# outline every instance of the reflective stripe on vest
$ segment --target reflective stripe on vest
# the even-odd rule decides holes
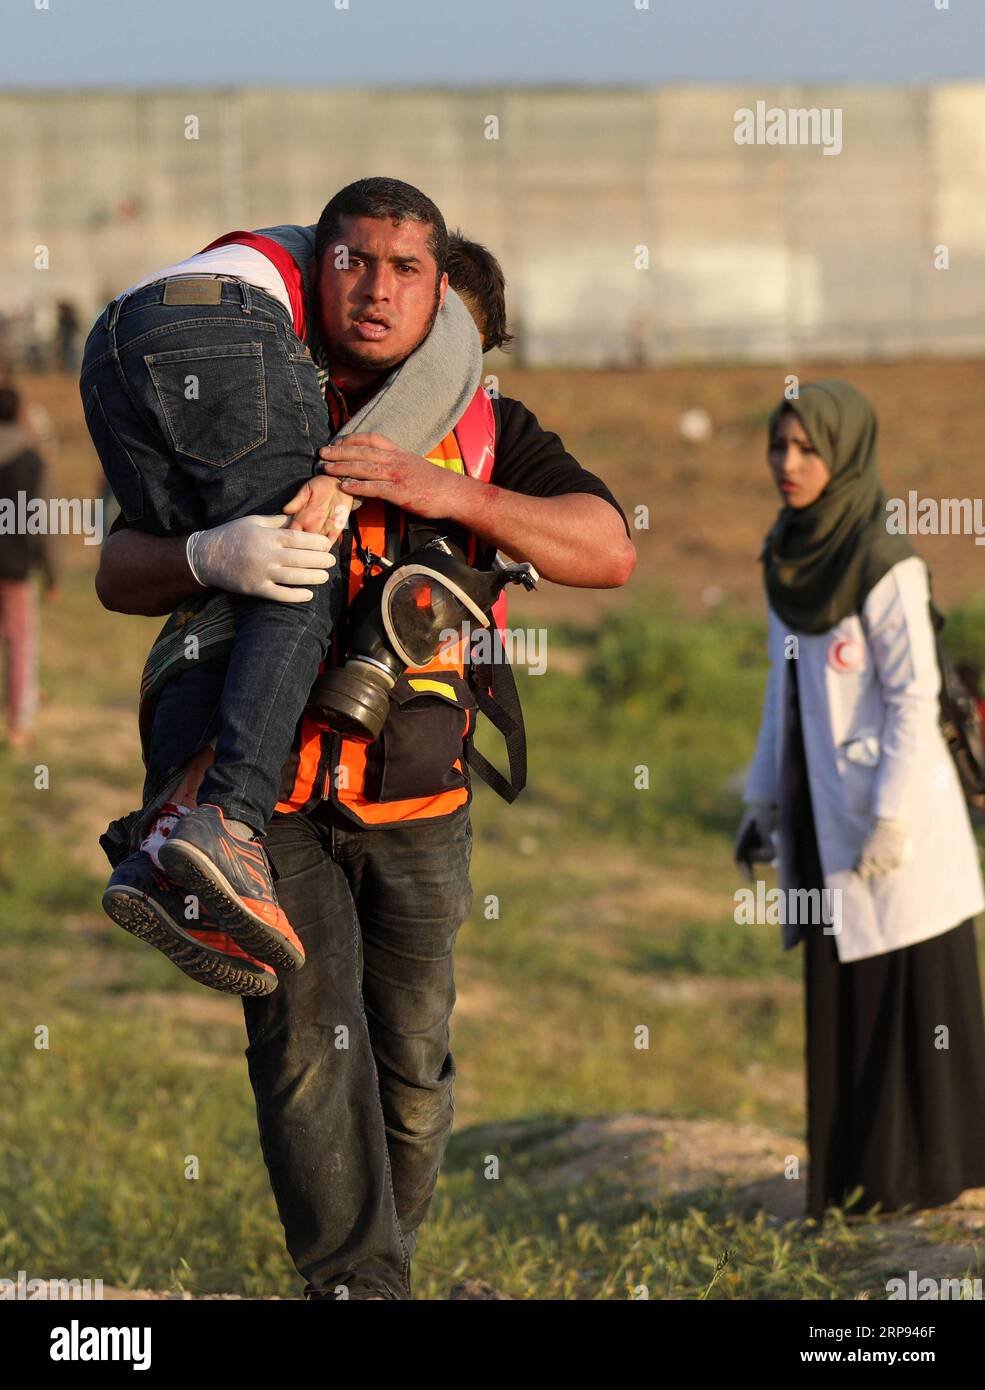
[[[286,248],[273,238],[246,231],[235,231],[218,238],[202,250],[207,251],[229,244],[240,244],[260,252],[272,263],[281,275],[291,304],[293,321],[293,332],[304,342],[307,330],[304,280],[301,270],[295,259]]]
[[[463,787],[433,795],[379,803],[364,797],[367,744],[333,734],[328,726],[304,714],[301,722],[299,759],[294,784],[287,798],[277,803],[278,812],[311,810],[323,799],[331,799],[365,825],[380,825],[446,816],[468,802],[471,794],[467,779]],[[495,458],[495,422],[491,400],[480,386],[456,426],[426,457],[434,464],[485,482],[491,481]],[[387,555],[386,506],[377,498],[364,499],[357,515],[362,546],[378,555]],[[406,668],[408,676],[434,677],[465,674],[464,654],[461,643],[454,662],[447,650],[423,666]],[[344,533],[347,542],[349,582],[348,599],[350,606],[363,585],[364,567],[353,545],[351,529]],[[480,541],[471,531],[468,535],[468,560],[474,564]],[[463,739],[473,730],[474,711],[463,710]],[[494,610],[497,627],[505,624],[505,603],[498,602]],[[406,514],[399,512],[401,554],[407,525]],[[452,765],[465,776],[464,753]],[[332,758],[333,743],[339,752]]]

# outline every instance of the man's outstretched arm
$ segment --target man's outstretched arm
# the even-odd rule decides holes
[[[355,497],[380,497],[418,516],[455,522],[469,529],[513,559],[531,562],[543,577],[557,583],[580,587],[617,587],[627,582],[635,567],[636,555],[623,517],[611,502],[587,492],[567,491],[555,496],[539,496],[484,482],[434,466],[431,462],[396,447],[392,442],[379,435],[356,435],[319,451],[326,471],[339,480],[341,489]]]
[[[456,475],[447,475],[462,485],[453,492],[454,511],[447,518],[469,528],[514,560],[531,562],[543,578],[565,585],[590,588],[619,587],[627,582],[635,568],[636,554],[620,516],[612,505],[600,497],[576,493],[544,498],[525,495]]]

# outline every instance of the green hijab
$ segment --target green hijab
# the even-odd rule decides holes
[[[868,593],[893,566],[914,553],[906,537],[887,532],[886,500],[875,468],[877,418],[865,397],[845,381],[829,379],[801,387],[798,399],[781,402],[769,416],[770,441],[784,410],[793,410],[832,475],[819,499],[806,508],[782,507],[765,540],[762,557],[768,600],[775,613],[795,632],[815,634],[827,631],[848,615],[859,612]]]

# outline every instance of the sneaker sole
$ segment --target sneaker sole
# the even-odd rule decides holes
[[[121,928],[159,950],[189,978],[220,992],[250,997],[265,997],[277,988],[277,980],[261,971],[255,971],[203,946],[185,935],[161,907],[135,888],[118,886],[106,889],[102,899],[103,910]]]
[[[225,877],[208,856],[196,846],[185,841],[167,840],[158,853],[160,863],[174,882],[203,901],[220,922],[222,928],[252,955],[279,970],[292,971],[303,967],[305,955],[282,934],[245,906]]]

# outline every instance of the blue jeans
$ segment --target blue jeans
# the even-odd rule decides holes
[[[194,297],[174,281],[155,283],[110,304],[93,327],[85,347],[80,385],[87,424],[104,471],[129,525],[160,536],[181,536],[252,513],[277,513],[316,469],[317,449],[331,438],[330,420],[312,360],[293,331],[287,311],[269,295],[240,281],[202,278],[198,295],[216,302],[187,304],[180,299]],[[343,603],[337,566],[308,603],[284,604],[269,600],[235,596],[236,638],[221,691],[215,760],[202,784],[199,797],[262,834],[278,799],[281,771]],[[178,677],[170,698],[179,698],[185,677]]]
[[[275,815],[266,842],[281,904],[305,945],[305,969],[281,976],[277,990],[264,999],[244,999],[249,1073],[255,1096],[261,1145],[290,1254],[309,1288],[339,1297],[378,1293],[393,1299],[410,1298],[410,1261],[453,1126],[455,1062],[450,1050],[449,1023],[455,1000],[454,945],[459,927],[471,910],[470,868],[472,836],[468,807],[442,822],[414,821],[377,830],[357,829],[327,802],[314,812]]]

